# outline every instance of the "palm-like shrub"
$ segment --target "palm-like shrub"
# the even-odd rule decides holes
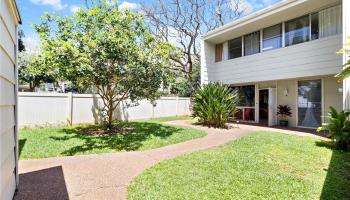
[[[238,95],[236,90],[232,90],[226,86],[221,83],[210,83],[203,86],[198,90],[194,94],[193,117],[198,117],[200,123],[207,126],[220,127],[225,127],[225,123],[228,121],[229,117],[235,113],[237,104],[239,99]]]
[[[330,112],[329,110],[328,115],[326,118],[330,121],[327,123],[323,123],[322,126],[317,129],[318,132],[324,130],[330,131],[329,132],[330,136],[338,149],[347,149],[350,143],[350,122],[348,119],[349,115],[350,117],[350,112],[348,111],[342,111],[338,113],[333,107],[330,107]]]

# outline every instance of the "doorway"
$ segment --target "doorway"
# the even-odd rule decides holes
[[[261,89],[263,90],[259,90],[259,123],[266,125],[270,124],[269,123],[269,90],[267,89]]]

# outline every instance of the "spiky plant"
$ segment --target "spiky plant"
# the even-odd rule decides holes
[[[226,86],[221,83],[210,83],[203,86],[198,90],[194,93],[193,106],[193,117],[198,117],[201,124],[211,127],[224,127],[230,116],[231,116],[236,112],[236,108],[239,98],[236,90],[232,90]]]
[[[350,115],[350,111],[342,111],[338,113],[333,107],[330,107],[330,112],[329,110],[328,115],[326,118],[330,121],[327,123],[323,123],[322,126],[317,129],[318,132],[324,130],[329,131],[330,136],[338,149],[347,149],[350,143],[350,120],[349,122],[348,118]]]

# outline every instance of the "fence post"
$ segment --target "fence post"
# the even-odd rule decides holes
[[[179,114],[178,110],[179,104],[179,96],[177,96],[176,99],[176,116],[180,115]]]
[[[70,126],[72,126],[73,122],[73,96],[72,92],[69,92],[68,95],[68,121]]]

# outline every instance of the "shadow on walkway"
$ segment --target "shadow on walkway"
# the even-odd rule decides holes
[[[36,171],[25,173],[19,175],[19,180],[20,184],[19,185],[18,190],[13,200],[68,200],[69,198],[68,193],[65,182],[63,171],[61,166],[56,166],[58,167],[54,167]]]

